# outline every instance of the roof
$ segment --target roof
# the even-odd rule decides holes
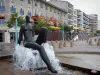
[[[65,13],[66,13],[68,12],[64,10],[48,2],[43,0],[39,0],[37,1],[41,1],[41,2],[46,4],[47,5],[51,6]]]

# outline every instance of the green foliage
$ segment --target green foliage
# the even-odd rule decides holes
[[[25,21],[23,18],[24,17],[19,16],[21,17],[18,17],[18,25],[19,27],[26,22]]]
[[[65,26],[64,25],[60,25],[60,29],[63,30]]]
[[[17,18],[17,13],[15,14],[11,14],[10,19],[7,23],[9,28],[13,27],[13,26],[15,22],[16,16]]]
[[[9,21],[7,23],[8,27],[10,28],[14,26],[15,25],[15,21],[17,16],[17,13],[13,14],[11,14]],[[23,16],[22,18],[21,16],[17,18],[18,24],[18,26],[20,26],[25,23],[25,19],[24,21]]]
[[[38,34],[39,31],[42,27],[49,28],[49,26],[46,22],[46,21],[42,19],[38,19],[37,22],[38,23],[34,25],[35,33],[36,34]]]
[[[65,25],[64,27],[64,31],[68,31],[73,30],[73,27],[71,26]]]
[[[99,34],[100,34],[100,30],[97,30],[96,33]]]

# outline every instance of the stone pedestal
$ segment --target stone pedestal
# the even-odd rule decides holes
[[[56,43],[58,43],[58,41],[56,39]]]
[[[70,41],[70,47],[73,47],[73,41]]]
[[[62,41],[60,41],[59,46],[60,49],[63,48],[63,44]]]
[[[66,41],[65,39],[63,46],[66,47]]]
[[[9,32],[5,32],[4,35],[4,42],[6,43],[10,43],[10,33]]]
[[[53,50],[54,48],[55,50],[56,46],[52,40],[51,42],[52,47],[53,45]]]
[[[97,44],[97,46],[100,46],[100,41],[98,41]]]
[[[89,45],[92,45],[92,40],[90,40],[89,43]]]

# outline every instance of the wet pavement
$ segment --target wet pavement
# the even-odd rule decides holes
[[[17,70],[15,71],[11,63],[7,62],[7,60],[0,60],[0,75],[35,75],[32,73],[27,71],[23,71]]]
[[[80,71],[75,70],[74,72],[74,70],[70,70],[66,68],[62,68],[64,69],[64,72],[60,74],[54,74],[47,70],[40,70],[36,72],[32,73],[34,72],[28,71],[23,71],[14,69],[13,64],[9,62],[7,61],[9,60],[0,60],[0,75],[90,75],[88,73],[84,73]]]
[[[97,55],[93,54],[95,55],[91,54],[57,54],[57,55],[61,62],[62,60],[62,63],[65,63],[71,65],[80,67],[89,69],[93,70],[100,71],[100,55]]]

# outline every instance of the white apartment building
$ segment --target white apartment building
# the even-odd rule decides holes
[[[98,28],[98,15],[96,14],[90,14],[89,17],[89,30],[91,33],[95,33]]]
[[[67,1],[57,0],[51,0],[48,2],[60,8],[65,10],[66,11],[67,11],[66,24],[69,25],[74,25],[73,15],[74,9],[73,5]]]
[[[4,39],[1,41],[0,42],[10,42],[10,35],[8,31],[9,31],[8,27],[4,25],[9,19],[11,14],[17,12],[18,14],[18,16],[22,16],[25,17],[26,15],[33,16],[37,15],[39,16],[43,16],[47,18],[47,17],[50,18],[52,17],[53,18],[57,20],[64,21],[62,22],[66,23],[67,17],[67,11],[65,11],[65,10],[58,7],[52,4],[47,2],[44,0],[0,0],[0,6],[4,5],[4,7],[5,7],[3,12],[1,10],[0,15],[3,13],[4,14],[5,18],[4,20],[6,21],[1,24],[0,25],[0,29],[2,29],[1,33],[0,34],[1,38],[0,39]],[[6,30],[4,33],[3,29],[3,27],[5,31]],[[13,37],[15,36],[13,32]],[[9,36],[8,37],[8,38],[5,37]],[[14,28],[13,29],[14,31]],[[6,38],[3,38],[4,37]]]
[[[87,14],[80,10],[76,9],[75,8],[75,12],[74,15],[76,23],[74,24],[78,25],[76,26],[82,30],[86,29],[88,33],[89,31],[89,16]],[[77,20],[76,18],[75,14],[76,15],[77,13]]]
[[[74,19],[73,22],[74,27],[77,28],[77,11],[78,10],[74,9],[73,18]]]

